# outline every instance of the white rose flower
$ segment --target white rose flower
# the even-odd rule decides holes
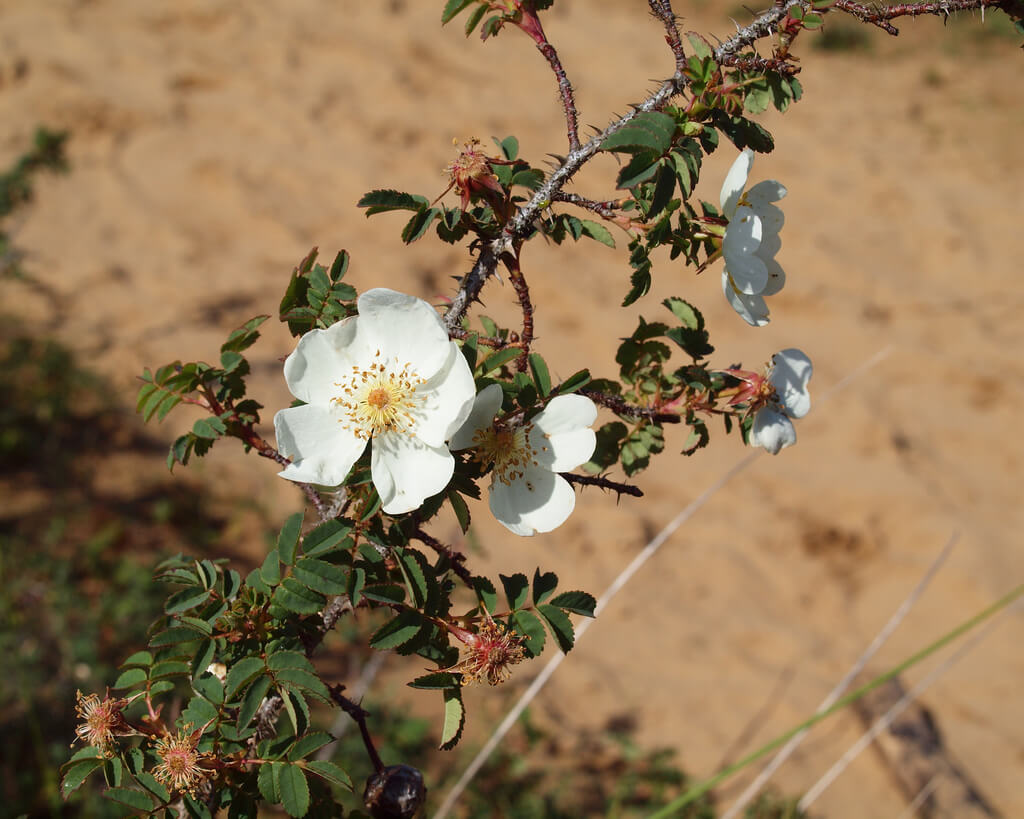
[[[423,300],[379,287],[365,292],[358,299],[358,315],[304,334],[284,365],[284,372],[289,391],[306,405],[280,410],[274,418],[279,452],[293,460],[279,475],[289,480],[331,486],[340,485],[371,439],[371,475],[386,514],[400,514],[418,508],[426,498],[443,490],[454,472],[454,459],[444,442],[467,418],[475,391],[473,376],[457,345],[449,337],[436,311]]]
[[[799,349],[789,348],[774,355],[766,378],[773,389],[771,397],[755,414],[749,436],[749,443],[753,446],[760,446],[772,454],[777,454],[781,449],[797,442],[795,428],[790,418],[802,418],[810,410],[810,399],[807,385],[813,369],[810,359]]]
[[[774,257],[781,247],[780,231],[784,223],[784,214],[773,202],[781,200],[787,193],[786,188],[774,180],[766,180],[744,191],[754,156],[750,149],[744,149],[733,164],[725,179],[720,194],[721,214],[729,221],[722,240],[722,254],[725,264],[723,272],[723,290],[731,306],[751,325],[762,326],[768,322],[768,310],[763,297],[780,291],[785,281],[785,273]]]
[[[477,395],[472,411],[465,423],[451,438],[452,450],[476,448],[475,456],[484,463],[493,465],[488,503],[496,519],[515,534],[525,536],[552,531],[568,518],[575,506],[575,494],[569,483],[556,473],[573,469],[590,460],[596,445],[596,434],[590,427],[597,418],[597,408],[590,399],[579,395],[555,396],[542,411],[524,424],[494,422],[502,402],[501,385],[491,384]]]

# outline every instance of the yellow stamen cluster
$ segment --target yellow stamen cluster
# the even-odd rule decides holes
[[[342,421],[358,437],[367,440],[385,431],[409,431],[415,424],[414,412],[422,399],[416,397],[416,389],[425,381],[413,372],[409,363],[399,366],[380,359],[382,351],[378,350],[372,363],[367,368],[355,367],[346,382],[336,382],[343,392],[330,400],[344,410]]]
[[[200,756],[197,750],[198,737],[193,734],[192,727],[189,723],[176,735],[166,734],[156,740],[156,753],[161,762],[153,769],[153,776],[168,788],[195,796],[198,787],[208,776],[210,772],[199,766]]]
[[[506,681],[512,674],[510,667],[524,660],[526,656],[522,638],[507,629],[502,623],[495,621],[487,621],[480,628],[476,635],[475,643],[470,645],[468,656],[455,667],[463,674],[463,685],[485,682],[493,686]]]
[[[531,465],[539,466],[534,456],[537,454],[528,440],[532,425],[528,424],[523,426],[513,427],[494,425],[477,431],[474,435],[475,457],[482,463],[494,463],[494,479],[509,485],[512,481],[524,478],[526,468]]]

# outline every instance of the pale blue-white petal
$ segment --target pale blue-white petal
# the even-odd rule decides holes
[[[795,418],[803,417],[810,410],[810,399],[807,384],[813,372],[813,366],[808,356],[797,348],[788,348],[773,355],[773,366],[769,378],[787,414]]]
[[[729,303],[745,322],[753,326],[763,326],[769,323],[769,311],[764,298],[760,295],[746,295],[739,292],[734,286],[728,272],[723,271],[722,279],[723,291]]]
[[[796,443],[796,434],[794,426],[786,415],[769,407],[764,407],[755,414],[749,437],[750,445],[762,447],[771,454],[776,454],[783,448]]]

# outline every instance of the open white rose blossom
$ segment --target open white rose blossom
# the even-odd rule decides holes
[[[471,410],[475,388],[472,374],[456,343],[451,342],[438,314],[426,301],[379,287],[365,292],[358,298],[358,315],[303,335],[283,366],[289,391],[306,405],[280,410],[274,418],[279,451],[293,461],[279,475],[293,481],[330,486],[340,485],[371,439],[371,475],[386,514],[399,514],[418,508],[426,498],[443,490],[454,472],[454,459],[445,442],[462,425]]]
[[[790,418],[802,418],[810,410],[810,399],[807,385],[813,369],[810,359],[800,349],[790,348],[774,354],[767,378],[773,390],[772,397],[755,413],[748,441],[753,446],[760,446],[772,454],[777,454],[781,449],[796,443],[796,430]]]
[[[775,180],[763,181],[744,191],[754,157],[751,149],[744,149],[733,164],[725,179],[720,194],[721,214],[729,221],[722,240],[722,255],[725,263],[722,278],[723,291],[731,306],[748,323],[754,326],[767,325],[769,312],[764,297],[780,292],[785,282],[785,272],[775,258],[781,246],[780,231],[784,222],[783,211],[774,204],[787,194],[786,188]]]
[[[524,423],[495,421],[502,402],[502,390],[499,384],[490,384],[477,395],[472,411],[465,423],[451,438],[451,450],[474,448],[476,457],[483,463],[493,465],[488,503],[497,520],[515,534],[526,536],[552,531],[568,518],[575,506],[575,494],[569,483],[556,473],[573,469],[590,460],[596,445],[596,434],[590,427],[597,418],[597,408],[590,399],[579,395],[555,396],[542,411]]]

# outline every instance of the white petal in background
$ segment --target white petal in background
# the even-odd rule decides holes
[[[796,443],[795,427],[787,416],[769,407],[764,407],[755,414],[750,433],[750,445],[762,447],[773,455],[777,453],[783,448]]]
[[[563,478],[543,468],[527,469],[525,477],[507,484],[497,481],[492,485],[489,498],[490,508],[496,519],[516,535],[527,536],[552,531],[563,523],[571,514],[575,505],[575,495],[571,486]]]
[[[807,384],[813,372],[812,362],[800,349],[789,348],[773,355],[773,366],[769,379],[774,387],[785,410],[791,417],[800,418],[807,414],[810,408],[810,400]]]
[[[722,211],[722,215],[731,220],[743,191],[753,163],[754,155],[750,149],[744,149],[733,163],[723,183],[720,194],[720,203]]]

